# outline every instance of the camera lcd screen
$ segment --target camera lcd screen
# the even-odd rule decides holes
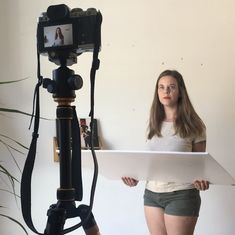
[[[59,47],[65,46],[69,46],[73,45],[73,25],[71,24],[65,24],[61,25],[46,26],[43,30],[44,48]]]

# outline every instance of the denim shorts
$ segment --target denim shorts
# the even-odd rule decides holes
[[[198,217],[201,203],[200,192],[196,189],[190,189],[164,193],[159,193],[153,192],[147,189],[145,189],[144,198],[144,204],[145,206],[156,207],[162,208],[166,214],[172,215],[183,216],[193,216]]]

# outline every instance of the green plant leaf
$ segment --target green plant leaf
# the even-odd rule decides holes
[[[0,189],[0,191],[6,192],[13,195],[15,197],[22,198],[17,194],[15,193],[5,189]],[[4,207],[2,206],[0,206],[0,207]]]
[[[16,179],[6,168],[1,165],[0,166],[0,171],[6,175],[7,177],[11,179],[11,181],[15,181],[14,180],[18,182],[19,184],[19,180]]]
[[[0,85],[5,84],[14,83],[22,81],[27,79],[30,77],[26,77],[26,78],[16,80],[6,81],[1,82],[0,80]]]
[[[27,231],[21,223],[15,219],[9,216],[2,214],[0,214],[0,216],[4,217],[16,223],[17,224],[24,230],[25,234],[29,235],[28,234],[28,232]]]
[[[24,115],[32,117],[32,116],[35,117],[35,116],[29,113],[25,112],[15,109],[4,108],[0,108],[0,112],[13,113],[21,114]],[[40,117],[40,119],[46,120],[50,120],[50,121],[55,119],[43,118],[45,117]]]
[[[28,113],[15,109],[4,108],[0,108],[1,113],[2,112],[15,113],[26,115],[31,117],[33,115],[29,113]]]
[[[6,148],[10,154],[19,171],[22,173],[22,172],[19,165],[14,156],[11,150],[12,149],[22,154],[24,154],[24,153],[17,149],[9,145],[0,139],[0,141]]]
[[[6,143],[6,142],[1,139],[0,138],[0,142],[5,146],[6,146],[6,147],[9,151],[10,152],[9,148],[10,149],[15,150],[17,152],[21,154],[26,154],[24,153],[15,147],[11,146],[11,145]]]
[[[15,181],[19,183],[20,183],[19,180],[18,180],[2,165],[0,165],[0,172],[1,172],[7,176],[11,185],[13,193],[12,191],[13,196],[14,194],[15,200],[17,203],[17,195],[15,191]]]
[[[7,136],[3,134],[0,134],[0,136],[1,136],[16,143],[18,145],[27,150],[30,149],[21,143],[12,138]]]
[[[1,165],[0,166],[0,172],[1,172],[7,176],[10,182],[12,189],[14,196],[15,194],[15,200],[16,198],[15,185],[15,181],[19,183],[19,179],[18,181],[6,168]]]

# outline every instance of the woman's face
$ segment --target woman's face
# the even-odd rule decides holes
[[[158,84],[158,96],[160,101],[163,106],[172,107],[176,107],[178,103],[179,93],[179,89],[177,81],[174,77],[170,76],[164,76],[160,78]]]

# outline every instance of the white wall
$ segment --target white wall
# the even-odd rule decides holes
[[[183,74],[192,101],[196,109],[207,125],[208,145],[207,149],[221,165],[235,177],[235,146],[234,142],[235,124],[234,96],[235,78],[234,64],[235,60],[235,2],[231,0],[218,1],[212,0],[203,1],[181,0],[133,1],[110,1],[106,0],[94,1],[79,1],[71,0],[66,2],[71,8],[78,7],[85,9],[93,6],[103,13],[101,64],[96,81],[96,100],[95,113],[100,122],[104,147],[108,149],[142,149],[144,145],[146,125],[156,79],[159,73],[167,68],[179,70]],[[38,16],[50,5],[60,3],[60,1],[2,0],[0,9],[1,39],[0,71],[1,81],[29,77],[29,79],[17,85],[8,85],[0,89],[1,105],[30,112],[32,107],[32,96],[36,78],[36,28]],[[148,234],[144,219],[142,201],[144,183],[133,189],[127,188],[120,182],[109,181],[101,176],[98,182],[94,208],[94,213],[103,235],[139,235]],[[39,144],[33,182],[33,213],[36,226],[42,232],[46,222],[46,212],[50,204],[56,201],[56,190],[58,186],[58,165],[53,162],[52,139],[55,133],[54,121],[41,121]],[[201,194],[203,200],[201,212],[195,235],[234,235],[235,188],[228,186],[211,186],[210,190]],[[86,53],[78,57],[78,64],[71,67],[84,78],[84,86],[77,94],[76,104],[79,117],[87,116],[89,112],[89,71],[91,63],[91,54]],[[1,117],[1,133],[5,133],[29,145],[32,131],[27,130],[29,119],[21,116],[10,115]],[[49,94],[44,90],[41,90],[41,115],[54,119],[56,105]],[[0,234],[23,234],[20,229],[0,218]],[[41,62],[42,74],[46,77],[51,77],[51,70],[57,68],[44,57]],[[0,192],[10,209],[10,214],[20,217],[20,212],[14,205],[14,200]],[[85,172],[84,180],[85,188],[85,196],[84,203],[88,202],[88,192],[91,176],[89,172]],[[9,159],[3,158],[10,168],[13,164]],[[1,160],[7,153],[1,147]],[[82,229],[71,234],[83,234]],[[18,160],[23,162],[22,157]]]

